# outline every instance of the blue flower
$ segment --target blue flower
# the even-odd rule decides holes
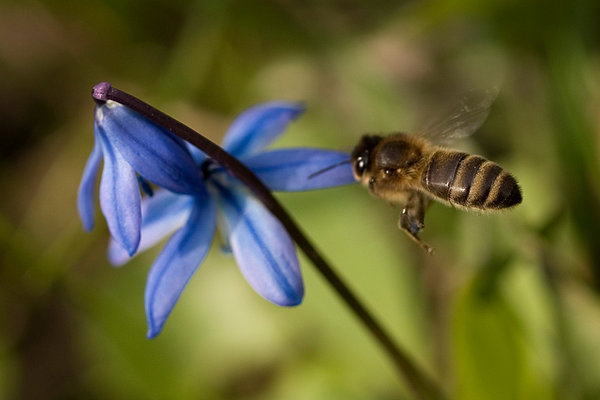
[[[96,107],[94,129],[95,145],[86,165],[79,190],[78,208],[85,230],[92,230],[94,223],[95,184],[101,161],[104,160],[100,189],[100,205],[112,237],[109,247],[109,260],[116,265],[124,264],[135,254],[152,246],[168,235],[173,234],[151,267],[146,287],[145,303],[150,339],[158,334],[187,283],[207,254],[218,224],[225,249],[231,250],[243,275],[254,290],[267,300],[282,306],[294,306],[302,301],[304,289],[294,244],[282,225],[241,183],[197,149],[119,103],[109,101]],[[329,187],[354,182],[349,163],[310,179],[309,175],[326,167],[350,159],[347,153],[326,150],[303,148],[263,151],[303,110],[298,104],[273,102],[258,105],[242,113],[233,123],[224,138],[223,147],[249,167],[271,190],[298,191]],[[149,181],[159,187],[152,196],[140,196],[140,181],[144,189]]]

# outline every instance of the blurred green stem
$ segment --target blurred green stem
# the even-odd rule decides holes
[[[355,315],[383,348],[393,362],[401,376],[405,379],[417,399],[440,399],[444,397],[441,391],[433,381],[420,370],[407,353],[400,348],[377,320],[320,254],[304,234],[293,219],[277,200],[266,186],[243,164],[220,147],[192,129],[133,96],[112,87],[105,82],[95,86],[91,96],[98,102],[112,100],[131,108],[145,117],[199,148],[212,159],[223,166],[235,177],[247,186],[253,193],[280,221],[294,240]]]

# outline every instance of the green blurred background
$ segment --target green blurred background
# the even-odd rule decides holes
[[[0,3],[0,188],[0,398],[53,399],[384,399],[411,398],[405,382],[397,378],[390,362],[302,255],[301,260],[306,289],[305,303],[294,309],[278,308],[256,295],[241,277],[233,260],[214,248],[187,288],[158,339],[146,340],[143,296],[146,274],[159,249],[148,252],[118,270],[109,266],[105,256],[108,233],[102,220],[91,234],[84,233],[76,214],[75,195],[84,164],[93,144],[91,86],[105,80],[140,97],[217,141],[238,112],[257,102],[278,99],[306,101],[308,110],[274,146],[310,146],[350,150],[363,133],[414,129],[464,90],[500,86],[501,90],[487,122],[473,138],[456,143],[457,148],[481,154],[503,165],[520,180],[525,202],[511,212],[483,216],[433,205],[427,215],[423,238],[437,250],[431,258],[395,228],[399,211],[355,185],[320,191],[277,195],[322,251],[422,368],[441,383],[451,399],[596,399],[600,397],[600,52],[600,3],[594,0],[569,2],[473,0],[407,2],[343,0],[331,1],[227,1],[149,0],[145,1],[5,0]]]

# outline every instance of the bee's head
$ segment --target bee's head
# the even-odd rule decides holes
[[[364,135],[352,152],[351,157],[353,164],[353,172],[356,179],[360,180],[368,169],[372,160],[370,158],[373,150],[382,139],[382,136],[370,135]]]

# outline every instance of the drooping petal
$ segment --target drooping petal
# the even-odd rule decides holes
[[[327,150],[303,148],[293,148],[268,151],[243,159],[244,163],[272,190],[281,191],[299,191],[324,188],[348,184],[355,182],[352,172],[349,153]],[[333,168],[312,176],[310,175],[329,167]]]
[[[301,303],[304,291],[299,264],[293,242],[280,222],[257,200],[246,193],[239,187],[226,187],[219,185],[219,204],[222,209],[229,234],[229,238],[232,250],[240,270],[252,288],[264,298],[280,306],[293,306]]]
[[[216,210],[214,200],[208,196],[195,197],[196,200],[188,220],[184,226],[173,235],[155,261],[149,273],[145,294],[145,304],[148,326],[147,338],[152,338],[159,334],[166,320],[190,278],[204,259],[209,249],[214,234],[216,222]]]
[[[176,194],[163,189],[155,191],[153,197],[143,197],[141,205],[142,212],[141,233],[141,238],[137,253],[141,252],[154,246],[161,240],[183,226],[188,219],[194,202],[194,196]],[[113,239],[110,241],[108,251],[108,258],[111,263],[116,266],[120,266],[132,259],[122,246]]]
[[[104,156],[104,166],[100,186],[100,205],[112,237],[131,255],[136,251],[140,240],[141,211],[140,206],[140,195],[136,173],[130,165],[110,143],[100,128],[96,137],[100,139]]]
[[[164,129],[156,125],[135,112],[124,106],[108,100],[103,106],[97,108],[96,117],[98,124],[103,130],[113,145],[136,171],[146,179],[161,187],[177,193],[188,194],[197,194],[202,181],[200,172],[183,142]]]
[[[100,141],[95,134],[94,146],[85,166],[83,174],[78,190],[78,210],[84,229],[88,231],[92,230],[94,225],[94,214],[96,191],[96,180],[99,170],[100,164],[102,160],[102,149]],[[96,131],[96,123],[95,126]]]
[[[289,123],[304,111],[304,107],[298,103],[280,102],[271,102],[257,105],[245,111],[238,116],[230,127],[223,140],[223,148],[233,155],[237,157],[248,155],[255,153],[268,145],[284,131]]]

